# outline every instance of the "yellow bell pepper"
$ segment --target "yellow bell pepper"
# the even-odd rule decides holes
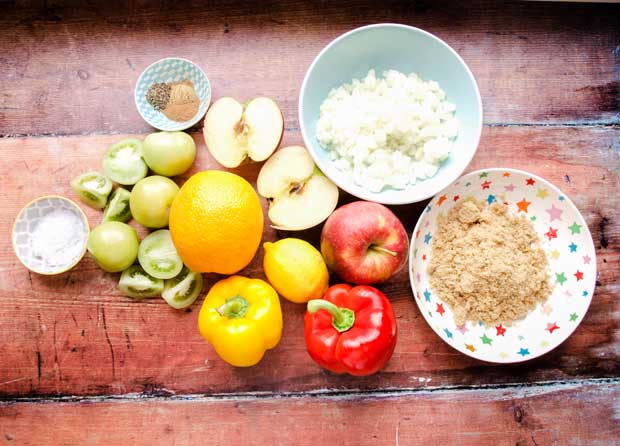
[[[199,314],[198,323],[201,335],[210,343],[221,358],[233,366],[246,367],[257,364],[262,358],[266,350],[274,348],[281,339],[283,321],[278,293],[265,281],[235,275],[219,281],[211,288],[204,301]]]

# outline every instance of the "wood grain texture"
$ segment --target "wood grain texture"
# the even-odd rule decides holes
[[[168,2],[123,2],[122,8],[114,2],[80,2],[76,0],[62,3],[44,1],[20,2],[21,6],[6,8],[0,18],[0,64],[3,70],[0,79],[0,135],[57,135],[103,133],[142,133],[149,130],[134,108],[133,89],[140,72],[153,61],[166,56],[188,57],[205,69],[212,83],[214,98],[230,95],[241,100],[260,94],[275,98],[283,110],[287,128],[298,129],[297,100],[303,77],[314,57],[330,40],[353,28],[370,23],[395,22],[418,26],[439,36],[459,52],[472,69],[482,92],[485,123],[521,123],[620,124],[620,5],[560,4],[479,0],[468,2],[428,1],[401,2],[349,1],[332,2],[280,1]]]
[[[398,397],[317,398],[235,399],[160,400],[52,403],[21,403],[0,405],[0,443],[6,445],[168,445],[208,444],[212,446],[245,445],[284,445],[311,446],[317,445],[370,446],[389,444],[400,445],[436,445],[485,446],[508,445],[525,446],[618,445],[620,436],[619,412],[620,384],[602,385],[546,387],[527,390],[514,389],[424,393]]]
[[[222,362],[199,336],[195,323],[202,298],[193,306],[191,312],[176,312],[159,299],[138,303],[121,296],[117,289],[118,275],[104,273],[87,257],[73,271],[52,278],[29,273],[15,258],[8,236],[13,219],[22,205],[39,195],[53,192],[76,198],[69,188],[69,179],[87,169],[96,168],[107,145],[123,136],[12,138],[0,140],[3,162],[0,166],[0,197],[3,207],[0,218],[0,270],[0,294],[6,303],[0,307],[0,396],[11,397],[45,395],[98,395],[140,392],[150,395],[178,393],[293,392],[326,389],[337,391],[458,386],[620,376],[620,229],[618,222],[620,179],[620,128],[526,127],[485,127],[479,149],[469,169],[508,166],[533,172],[561,187],[583,213],[597,245],[599,276],[593,303],[581,326],[564,344],[551,353],[522,365],[499,367],[478,362],[451,349],[426,325],[413,300],[406,270],[380,288],[392,299],[399,326],[399,339],[393,359],[382,373],[361,379],[333,375],[318,368],[305,352],[302,325],[303,307],[284,302],[284,334],[281,343],[257,366],[247,370],[235,369]],[[191,172],[218,167],[206,150],[201,134],[195,134],[199,155]],[[392,207],[411,232],[422,205]],[[251,264],[242,273],[263,278],[261,249]],[[259,166],[250,164],[235,171],[254,183]],[[283,146],[302,142],[299,132],[285,132]],[[92,227],[99,222],[100,213],[85,207]],[[288,235],[266,228],[264,241]],[[316,244],[319,233],[316,229],[301,235]],[[219,278],[208,274],[207,285]]]

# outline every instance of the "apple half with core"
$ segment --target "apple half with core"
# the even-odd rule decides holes
[[[320,248],[328,268],[337,274],[347,282],[362,285],[366,285],[385,282],[402,268],[407,259],[409,243],[407,234],[400,220],[386,207],[381,204],[363,201],[358,201],[343,206],[338,209],[329,217],[322,230]]]
[[[249,100],[245,105],[230,97],[224,97],[212,104],[205,117],[203,132],[207,147],[212,156],[223,166],[229,168],[237,167],[247,158],[257,162],[263,161],[269,157],[280,144],[284,129],[283,117],[279,107],[273,100],[265,97],[259,97]]]
[[[269,201],[268,215],[273,228],[287,230],[303,230],[317,225],[325,220],[335,209],[338,201],[339,192],[337,186],[328,179],[318,168],[305,147],[297,146],[290,146],[279,150],[264,164],[259,173],[257,181],[258,193]]]

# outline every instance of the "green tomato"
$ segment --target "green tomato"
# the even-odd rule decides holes
[[[172,132],[163,132],[149,134],[142,143],[143,157],[147,164],[151,169],[155,173],[169,177],[179,175],[187,171],[191,166],[195,158],[196,152],[196,146],[194,140],[186,133],[180,131]]]
[[[164,288],[164,281],[153,277],[144,271],[140,265],[133,265],[122,272],[119,282],[119,288],[122,293],[127,296],[136,299],[140,299],[160,296]]]
[[[154,232],[145,237],[140,244],[138,252],[138,261],[147,273],[156,278],[163,279],[169,279],[173,278],[179,274],[183,267],[183,263],[173,243],[169,230],[163,229]]]
[[[102,165],[107,177],[116,182],[123,185],[133,185],[147,175],[148,168],[142,157],[142,142],[134,138],[125,138],[111,145],[105,153],[102,161]]]
[[[119,186],[112,194],[109,199],[103,214],[102,222],[115,221],[125,222],[132,218],[129,206],[130,192]]]
[[[203,283],[202,274],[191,271],[185,266],[178,275],[171,279],[165,280],[164,284],[164,288],[161,294],[162,298],[172,307],[176,309],[183,309],[193,304],[202,291]]]
[[[133,218],[142,225],[149,228],[161,228],[168,225],[169,213],[172,202],[180,188],[170,179],[162,176],[155,175],[142,179],[133,187],[130,198],[130,208]]]
[[[74,191],[84,203],[96,209],[103,209],[106,205],[107,199],[112,189],[112,182],[105,176],[98,172],[87,172],[71,180],[70,184]]]
[[[119,272],[124,270],[133,264],[137,257],[139,244],[137,233],[135,229],[124,223],[112,221],[103,223],[92,230],[89,236],[87,246],[89,252],[99,266],[106,271],[111,272]]]

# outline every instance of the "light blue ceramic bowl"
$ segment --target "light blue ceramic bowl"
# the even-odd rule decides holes
[[[471,71],[460,56],[449,46],[439,38],[418,28],[396,24],[376,24],[355,29],[340,36],[323,49],[315,59],[306,74],[299,96],[299,120],[305,144],[320,169],[340,188],[361,199],[387,204],[403,204],[417,202],[431,197],[459,178],[473,157],[479,142],[482,126],[482,106],[479,90]],[[331,89],[350,82],[354,78],[364,78],[372,67],[379,77],[386,69],[395,69],[406,74],[416,72],[423,80],[436,80],[447,95],[447,100],[456,104],[456,116],[460,122],[459,133],[449,159],[444,162],[434,177],[417,183],[402,190],[386,188],[376,194],[358,185],[350,178],[337,169],[330,160],[327,151],[322,148],[316,138],[315,132],[321,104]]]
[[[183,130],[193,126],[204,117],[211,100],[211,89],[209,79],[200,67],[187,59],[179,58],[165,58],[155,62],[146,68],[140,76],[137,82],[134,93],[136,106],[140,114],[148,124],[160,130],[170,131]],[[190,121],[179,122],[169,119],[161,112],[154,109],[146,99],[146,94],[152,83],[165,82],[178,82],[188,78],[193,82],[196,93],[202,102],[197,113]]]

